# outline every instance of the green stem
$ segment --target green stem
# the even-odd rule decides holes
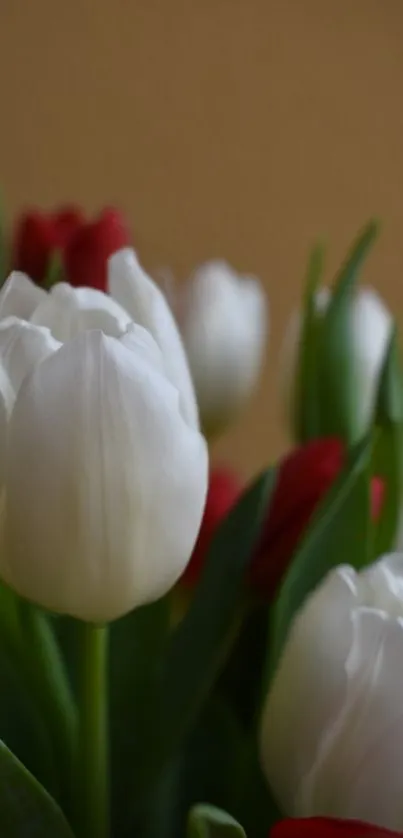
[[[77,787],[81,817],[80,825],[83,838],[109,838],[109,789],[108,766],[108,708],[107,685],[108,651],[108,628],[81,622],[81,644],[80,651],[81,659],[79,693],[79,766],[81,782]]]

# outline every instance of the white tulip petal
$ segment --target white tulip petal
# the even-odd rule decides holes
[[[295,797],[307,767],[313,763],[319,745],[322,728],[331,724],[346,691],[346,676],[343,665],[351,647],[353,630],[350,618],[351,609],[356,597],[356,578],[349,568],[339,568],[337,572],[330,574],[322,585],[309,599],[293,623],[286,646],[264,708],[261,743],[262,760],[266,775],[285,812],[294,815],[296,804]],[[329,647],[335,656],[334,665],[328,667]],[[315,701],[315,695],[320,695],[320,701]],[[333,640],[337,634],[337,645]]]
[[[143,356],[150,363],[161,373],[165,375],[165,366],[162,354],[156,342],[150,333],[143,327],[135,323],[131,323],[126,332],[122,335],[121,340],[122,345],[135,352],[137,356]]]
[[[199,268],[190,279],[186,289],[181,315],[181,329],[195,387],[203,425],[208,428],[224,426],[240,408],[254,387],[261,367],[268,331],[268,308],[264,292],[258,280],[252,277],[241,277],[235,274],[225,262],[211,262]]]
[[[401,802],[401,770],[403,747],[403,706],[400,700],[403,680],[402,674],[403,622],[389,620],[386,615],[371,609],[361,608],[354,615],[354,636],[351,650],[346,662],[347,692],[332,729],[323,738],[322,747],[312,770],[306,777],[300,792],[298,810],[301,815],[313,812],[330,816],[363,820],[394,830],[402,830],[403,816]]]
[[[10,423],[6,487],[5,548],[0,557],[0,571],[4,579],[22,595],[52,610],[95,622],[113,619],[164,594],[184,570],[197,537],[207,490],[207,448],[200,433],[184,421],[179,410],[177,391],[155,366],[153,349],[148,358],[143,334],[138,355],[135,351],[133,335],[130,347],[97,331],[85,332],[38,365],[20,389]]]
[[[46,357],[56,351],[62,345],[54,339],[47,328],[36,326],[26,321],[13,317],[0,321],[0,364],[6,372],[15,396],[27,374]]]
[[[162,292],[141,267],[133,250],[125,247],[109,259],[108,282],[109,291],[115,300],[128,311],[133,320],[148,330],[156,341],[162,353],[167,374],[180,393],[182,410],[185,417],[194,427],[198,427],[198,412],[194,390],[186,356],[173,315]]]
[[[8,439],[8,426],[9,418],[14,401],[14,392],[6,372],[0,364],[0,490],[2,490],[5,474]]]
[[[355,373],[359,395],[357,402],[358,417],[357,422],[359,427],[364,429],[372,417],[378,385],[378,381],[391,333],[393,319],[379,296],[373,290],[362,288],[357,293],[352,311],[352,330],[354,342]]]
[[[32,282],[30,278],[24,273],[17,271],[13,271],[6,280],[0,291],[0,320],[7,317],[12,316],[27,320],[31,317],[38,305],[47,297],[47,293],[41,288]]]
[[[57,340],[64,342],[89,329],[101,329],[105,334],[115,337],[120,337],[125,331],[132,321],[128,313],[109,296],[98,290],[84,287],[74,288],[66,283],[58,283],[52,287],[51,291],[37,308],[31,318],[32,323],[48,327]]]

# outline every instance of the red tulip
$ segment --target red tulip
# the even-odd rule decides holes
[[[75,286],[88,286],[107,292],[107,262],[109,257],[118,250],[129,245],[130,241],[129,233],[122,217],[116,209],[105,209],[95,221],[82,225],[69,240],[64,256],[64,263],[68,281]]]
[[[283,459],[279,466],[277,482],[262,533],[250,565],[249,583],[254,591],[268,600],[272,599],[316,508],[340,472],[344,461],[345,450],[342,442],[334,438],[316,440],[292,451]],[[192,557],[181,582],[188,587],[193,587],[198,578],[215,531],[242,493],[242,484],[234,472],[229,469],[212,470],[204,516],[199,535]],[[371,484],[372,513],[375,520],[379,514],[383,496],[383,482],[375,476]]]
[[[25,212],[19,219],[16,227],[14,241],[13,268],[27,273],[31,279],[40,284],[44,281],[52,255],[56,251],[63,251],[74,232],[85,222],[80,209],[73,207],[63,207],[58,212],[47,214],[34,210]]]
[[[331,818],[319,818],[296,819],[290,819],[279,822],[272,829],[270,833],[270,838],[402,838],[402,833],[397,833],[368,824],[362,823],[358,821],[331,819]]]
[[[278,474],[277,483],[263,531],[256,553],[251,565],[251,579],[252,587],[270,599],[275,592],[290,561],[319,503],[328,491],[340,472],[345,458],[345,450],[342,442],[335,438],[321,438],[313,441],[292,451],[283,459]],[[381,479],[374,477],[371,484],[372,514],[375,520],[380,512],[383,494],[383,484]]]

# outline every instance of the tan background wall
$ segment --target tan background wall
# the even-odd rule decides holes
[[[89,0],[0,0],[0,174],[11,215],[26,203],[50,204],[73,199],[93,211],[105,202],[117,202],[128,214],[136,243],[149,269],[168,263],[181,278],[200,260],[223,255],[239,268],[255,272],[263,278],[270,296],[273,326],[268,363],[259,392],[240,423],[218,448],[249,474],[287,444],[281,427],[276,388],[278,342],[287,313],[298,296],[307,248],[318,233],[329,236],[329,276],[360,225],[374,212],[384,220],[383,234],[366,274],[402,316],[403,310],[403,0]]]

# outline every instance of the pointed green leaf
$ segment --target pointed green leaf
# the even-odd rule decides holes
[[[324,317],[318,360],[320,364],[320,396],[322,412],[322,434],[341,436],[347,442],[351,444],[359,438],[361,429],[357,427],[356,397],[357,391],[353,354],[353,337],[351,327],[351,307],[359,272],[377,235],[378,227],[376,221],[371,221],[359,236],[353,246],[350,254],[337,276],[331,299]]]
[[[377,400],[375,420],[377,431],[375,442],[373,472],[384,481],[384,486],[381,513],[375,528],[375,537],[374,558],[395,548],[403,498],[403,377],[398,352],[396,331],[394,331],[389,344],[380,378]]]
[[[188,838],[246,838],[245,832],[241,825],[231,816],[222,810],[208,804],[198,804],[190,811],[188,819],[188,828],[187,832]]]
[[[273,613],[272,640],[270,653],[269,676],[274,672],[290,626],[295,614],[311,591],[316,587],[331,568],[344,563],[351,564],[358,569],[368,563],[372,556],[370,540],[369,467],[372,447],[369,439],[354,448],[349,462],[321,504],[315,515],[304,539],[284,579]]]
[[[2,838],[33,838],[62,838],[73,838],[73,834],[63,814],[53,799],[4,744],[0,741],[0,814],[1,834]]]
[[[292,411],[295,421],[295,438],[300,443],[304,443],[321,435],[318,377],[318,357],[319,337],[324,314],[318,310],[317,293],[323,272],[324,254],[323,244],[317,244],[312,250],[308,264],[303,311],[302,329],[298,353],[298,368],[296,373],[295,400]]]

